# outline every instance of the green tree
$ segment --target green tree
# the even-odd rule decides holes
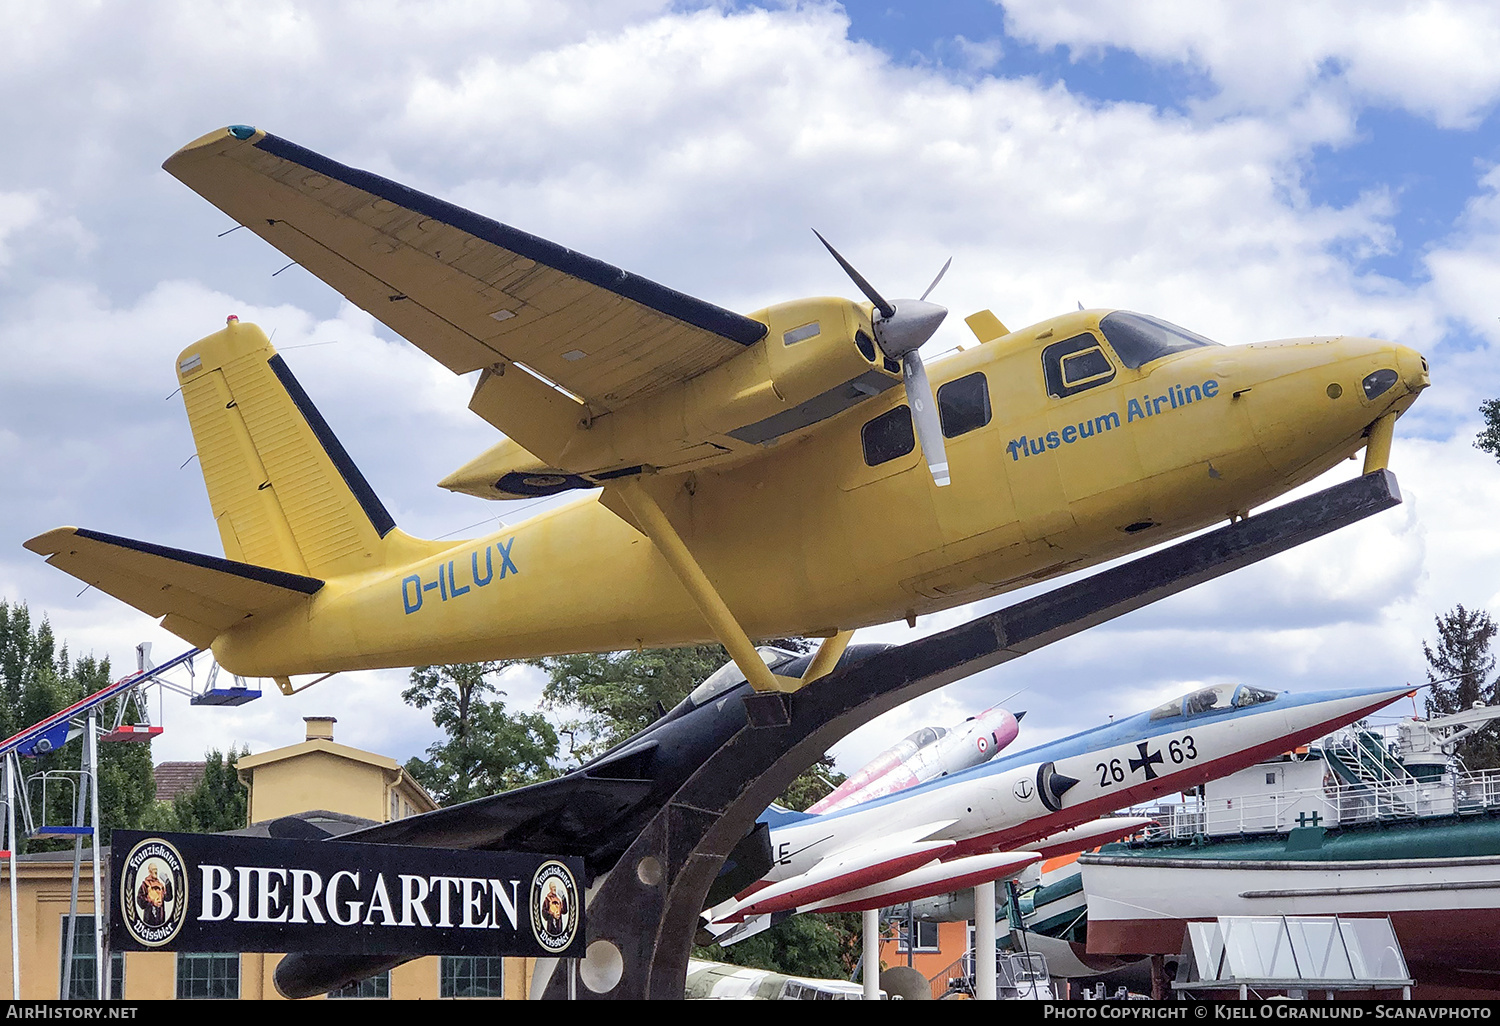
[[[551,764],[557,755],[558,741],[554,727],[539,713],[509,713],[492,679],[517,661],[496,661],[475,663],[417,667],[411,672],[411,685],[401,697],[419,710],[431,707],[434,724],[443,730],[447,739],[429,746],[426,759],[412,758],[404,768],[444,806],[483,797],[557,775]]]
[[[558,656],[541,659],[538,664],[550,675],[541,700],[545,709],[574,713],[563,724],[563,730],[574,735],[570,753],[581,763],[644,728],[684,698],[711,673],[729,659],[723,648],[715,644],[666,649]]]
[[[1485,427],[1476,438],[1474,446],[1500,459],[1500,399],[1492,399],[1481,402],[1480,411],[1485,421]]]
[[[237,766],[238,759],[250,753],[248,747],[237,749],[232,745],[227,754],[216,748],[205,751],[205,773],[194,787],[178,795],[170,802],[157,803],[143,818],[143,825],[150,829],[196,833],[213,833],[239,829],[248,825],[248,790],[238,779]]]
[[[71,661],[66,644],[58,651],[57,642],[46,619],[35,625],[26,604],[0,602],[0,736],[10,736],[110,683],[110,663],[90,656]],[[101,841],[107,843],[113,827],[138,827],[153,805],[154,783],[149,745],[135,743],[99,745],[99,798]],[[37,823],[64,825],[73,823],[76,815],[77,784],[61,782],[67,776],[76,782],[85,746],[80,739],[49,753],[24,760],[23,773],[36,782],[26,795]],[[27,852],[71,847],[70,841],[35,839],[24,842]],[[121,697],[99,707],[99,723],[113,724]],[[40,774],[50,774],[43,808]],[[133,715],[124,717],[124,722],[137,722]]]
[[[861,917],[859,913],[797,915],[747,939],[725,948],[715,945],[694,948],[694,957],[787,974],[827,979],[848,979],[861,953]]]
[[[1470,611],[1460,604],[1451,611],[1435,618],[1438,637],[1436,647],[1423,643],[1424,654],[1429,665],[1428,678],[1431,683],[1426,700],[1427,714],[1431,716],[1456,713],[1476,704],[1500,704],[1500,679],[1488,679],[1496,664],[1495,656],[1489,650],[1499,628],[1486,611]],[[1500,738],[1492,725],[1475,732],[1458,745],[1457,754],[1470,769],[1500,767]]]

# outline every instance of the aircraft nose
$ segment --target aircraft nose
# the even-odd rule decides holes
[[[1411,393],[1418,393],[1431,384],[1428,363],[1421,353],[1410,347],[1398,345],[1396,349],[1397,367],[1400,378]]]

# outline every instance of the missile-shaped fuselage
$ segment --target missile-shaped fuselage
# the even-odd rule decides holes
[[[926,727],[912,733],[878,755],[823,799],[807,809],[809,813],[822,814],[843,809],[979,765],[991,759],[1014,740],[1018,732],[1018,717],[996,705],[950,728]]]
[[[1408,693],[1408,688],[1371,688],[1296,694],[1230,684],[1202,688],[1154,710],[990,761],[983,765],[842,811],[815,817],[769,809],[774,866],[764,880],[772,884],[809,872],[830,854],[931,825],[919,840],[955,842],[941,857],[946,859],[999,850],[1023,848],[1042,837],[1094,819],[1103,814],[1212,780],[1347,724]]]

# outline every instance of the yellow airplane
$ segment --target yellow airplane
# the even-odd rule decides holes
[[[456,373],[481,372],[469,407],[507,437],[440,483],[491,500],[582,491],[580,498],[488,536],[454,543],[416,539],[400,531],[259,327],[235,322],[183,350],[176,369],[226,559],[66,527],[25,543],[54,565],[144,611],[239,675],[272,677],[290,694],[292,675],[721,641],[759,692],[790,691],[830,669],[855,628],[943,610],[1101,562],[1247,512],[1366,449],[1365,472],[1385,468],[1395,420],[1429,383],[1426,360],[1412,348],[1362,337],[1315,337],[1227,347],[1147,315],[1081,309],[1011,332],[987,309],[966,318],[979,343],[925,368],[917,353],[947,311],[922,299],[888,301],[835,252],[866,299],[804,298],[741,316],[247,126],[232,126],[198,138],[164,163],[170,173]],[[803,681],[778,678],[758,658],[751,639],[795,635],[827,638]]]

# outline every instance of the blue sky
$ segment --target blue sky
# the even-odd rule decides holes
[[[1394,338],[1420,348],[1432,362],[1434,385],[1398,427],[1393,465],[1409,501],[1372,522],[951,688],[858,733],[836,751],[846,770],[915,723],[949,723],[1023,687],[1028,743],[1152,706],[1205,680],[1308,690],[1419,679],[1433,616],[1458,602],[1500,613],[1500,543],[1489,514],[1500,502],[1500,466],[1472,448],[1480,400],[1500,395],[1500,171],[1500,12],[1470,0],[1379,4],[1321,0],[1276,9],[1252,2],[1026,0],[907,3],[707,4],[666,0],[199,4],[148,0],[75,9],[8,3],[1,56],[0,125],[0,344],[10,362],[0,386],[0,597],[45,612],[72,646],[128,664],[136,640],[180,646],[146,618],[46,567],[19,543],[64,522],[212,553],[219,550],[188,434],[173,388],[171,357],[233,312],[264,325],[400,524],[417,535],[453,535],[499,514],[481,501],[440,492],[432,484],[496,439],[466,408],[468,387],[304,273],[245,231],[219,238],[227,219],[159,169],[173,149],[217,125],[248,122],[735,310],[849,287],[807,229],[817,226],[880,287],[918,289],[953,255],[939,298],[955,312],[927,350],[929,362],[964,339],[963,315],[988,307],[1014,328],[1084,303],[1149,311],[1231,344],[1338,331]],[[405,672],[345,674],[291,701],[271,696],[234,713],[169,708],[157,758],[195,758],[205,743],[247,742],[258,751],[297,739],[302,715],[336,712],[343,741],[407,758],[433,739],[430,722],[398,701]],[[519,669],[505,678],[513,705],[535,702],[538,678]],[[954,624],[971,609],[923,619],[917,633]],[[914,636],[900,623],[867,632],[893,642]]]

